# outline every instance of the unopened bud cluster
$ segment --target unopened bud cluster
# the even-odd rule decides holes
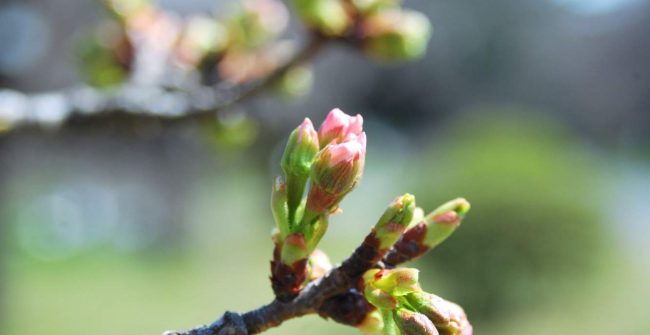
[[[397,197],[388,205],[360,246],[337,270],[345,272],[350,282],[359,284],[347,289],[346,293],[327,298],[318,311],[323,316],[355,327],[367,334],[402,335],[472,335],[472,328],[462,308],[455,304],[423,291],[419,283],[417,269],[397,267],[402,263],[415,259],[445,241],[460,225],[470,206],[465,199],[459,198],[449,201],[429,213],[417,206],[415,196],[408,193]],[[363,129],[363,119],[360,115],[350,116],[334,108],[317,130],[309,119],[305,119],[289,136],[281,161],[283,176],[277,177],[273,185],[271,206],[276,224],[274,236],[275,247],[272,265],[272,284],[279,301],[289,301],[299,294],[306,283],[326,276],[333,266],[326,254],[316,248],[327,229],[330,215],[336,213],[343,197],[353,190],[360,180],[365,163],[366,135]],[[368,11],[374,11],[369,4]]]
[[[416,208],[414,216],[408,228],[385,257],[384,262],[388,265],[396,265],[415,258],[419,257],[443,242],[459,227],[462,219],[470,209],[470,205],[464,198],[457,198],[442,205],[427,215],[424,215],[424,211],[420,208]]]
[[[324,35],[345,38],[360,39],[361,43],[368,54],[378,59],[387,60],[397,60],[418,58],[424,54],[432,31],[430,22],[423,14],[416,11],[402,8],[399,0],[292,0],[298,14],[306,24]]]
[[[272,266],[273,278],[276,291],[288,291],[288,297],[296,293],[306,277],[307,265],[305,261],[314,251],[327,229],[330,214],[336,211],[340,202],[359,182],[364,167],[366,147],[366,136],[362,128],[364,122],[360,115],[350,116],[335,108],[329,114],[317,132],[310,120],[306,119],[290,134],[281,162],[284,178],[278,177],[273,185],[272,208],[277,227],[276,242],[276,256]]]
[[[262,79],[287,62],[294,48],[291,42],[278,40],[286,30],[289,20],[289,10],[281,0],[241,0],[224,18],[215,15],[199,14],[182,17],[159,6],[153,0],[103,0],[104,5],[111,17],[100,24],[77,45],[77,53],[82,73],[89,84],[99,87],[112,87],[133,80],[140,84],[157,84],[162,81],[168,81],[167,76],[176,75],[185,80],[195,78],[203,84],[213,84],[218,81],[226,81],[236,85]],[[311,67],[306,63],[298,64],[279,77],[274,88],[285,95],[293,96],[306,93],[311,85]],[[140,68],[146,68],[147,77],[140,74]]]
[[[399,0],[291,0],[292,11],[280,0],[241,0],[225,15],[196,14],[185,17],[164,9],[152,0],[102,0],[109,15],[79,42],[76,49],[80,68],[86,83],[97,87],[108,88],[131,82],[139,85],[172,86],[191,81],[204,85],[213,85],[222,81],[238,85],[264,80],[279,71],[268,88],[287,97],[303,95],[309,92],[313,79],[313,72],[309,61],[296,61],[294,65],[291,60],[299,55],[294,41],[282,38],[288,26],[290,13],[295,13],[308,28],[314,40],[343,40],[358,47],[375,60],[405,60],[419,58],[424,54],[432,29],[429,20],[419,12],[403,8]]]
[[[456,304],[445,300],[437,296],[423,291],[418,284],[418,270],[414,269],[400,268],[401,269],[384,270],[374,269],[366,272],[363,277],[364,294],[367,300],[379,310],[375,315],[381,315],[381,322],[376,322],[374,328],[366,327],[361,329],[367,334],[414,335],[472,335],[473,329],[463,309]]]

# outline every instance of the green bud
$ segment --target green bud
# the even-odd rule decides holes
[[[450,315],[450,322],[449,326],[444,326],[439,329],[443,335],[473,335],[473,326],[469,322],[466,314],[462,307],[452,302],[446,301],[449,305]]]
[[[393,312],[395,322],[402,335],[438,335],[438,332],[432,321],[422,314],[401,308]]]
[[[326,232],[329,225],[329,215],[316,215],[312,212],[306,211],[303,216],[303,220],[293,226],[293,232],[304,234],[306,247],[309,252],[314,251],[318,245],[318,244]],[[302,207],[301,205],[298,212],[301,212]]]
[[[384,324],[384,327],[382,335],[401,335],[401,334],[395,322],[392,310],[381,310],[381,313]]]
[[[309,26],[327,35],[334,36],[341,35],[351,25],[351,21],[344,4],[342,0],[292,0],[298,16]]]
[[[435,295],[423,292],[414,292],[405,296],[409,305],[432,321],[442,335],[471,335],[472,331],[472,327],[468,320],[464,311],[459,305],[445,300]]]
[[[287,197],[287,192],[285,184],[279,176],[274,179],[274,182],[272,187],[271,206],[273,216],[280,234],[280,240],[282,240],[290,233],[290,228],[288,216]]]
[[[438,245],[448,238],[458,227],[460,224],[462,219],[469,210],[471,205],[463,198],[459,198],[448,202],[439,207],[424,218],[427,228],[426,233],[423,240],[423,244],[428,247],[432,248]]]
[[[424,292],[413,292],[405,296],[408,302],[414,309],[423,314],[433,322],[437,326],[441,326],[448,325],[450,321],[450,311],[448,302],[436,295]]]
[[[409,193],[396,198],[388,207],[374,227],[375,236],[380,240],[380,249],[386,249],[391,247],[395,244],[412,220],[414,216],[415,208],[415,197]]]
[[[390,9],[380,11],[371,15],[366,22],[364,26],[364,33],[366,37],[366,49],[369,54],[379,59],[390,60],[407,60],[421,57],[425,52],[432,30],[430,22],[426,16],[418,12],[409,10]]]
[[[309,178],[311,167],[315,157],[319,150],[318,135],[314,128],[310,118],[305,118],[302,124],[293,131],[290,136],[281,161],[281,166],[285,174],[287,181],[287,199],[289,218],[289,222],[293,223],[295,219],[295,213],[302,200],[303,195],[307,180]]]

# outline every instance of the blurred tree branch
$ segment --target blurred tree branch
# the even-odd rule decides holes
[[[54,126],[71,124],[100,122],[110,119],[127,119],[133,122],[145,122],[150,121],[173,123],[213,118],[216,112],[222,111],[256,96],[273,86],[290,70],[294,67],[314,59],[331,39],[316,33],[312,33],[304,46],[293,55],[290,59],[263,78],[254,82],[237,85],[220,82],[213,86],[196,86],[177,88],[168,88],[127,84],[112,90],[94,88],[89,86],[77,87],[61,91],[27,94],[11,90],[0,90],[0,110],[10,111],[9,120],[15,127]]]

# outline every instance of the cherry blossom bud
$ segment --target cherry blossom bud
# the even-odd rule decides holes
[[[432,322],[432,321],[422,314],[401,308],[394,311],[394,320],[402,335],[439,335],[438,331]]]
[[[386,255],[383,260],[385,264],[394,266],[416,258],[424,254],[441,243],[447,238],[456,230],[465,214],[469,211],[470,207],[469,203],[465,199],[459,198],[444,204],[425,217],[418,223],[414,224],[412,223],[402,237]]]
[[[345,7],[344,1],[340,0],[292,0],[298,16],[310,27],[317,30],[322,33],[329,36],[338,36],[344,33],[351,24],[352,21]]]
[[[366,39],[366,51],[371,55],[379,59],[388,60],[405,60],[419,58],[424,54],[432,31],[431,24],[426,16],[416,11],[395,9],[381,10],[369,16],[364,25],[363,29]]]
[[[307,209],[316,213],[324,213],[333,208],[342,198],[346,194],[352,190],[360,180],[365,162],[366,144],[365,132],[358,137],[352,134],[349,135],[344,142],[337,144],[330,144],[320,151],[314,160],[311,172],[312,186],[307,201]]]
[[[449,305],[450,315],[450,326],[441,326],[441,333],[444,335],[472,335],[473,331],[473,327],[469,322],[466,314],[462,307],[452,302],[446,301]]]
[[[343,142],[351,134],[360,137],[363,131],[363,120],[362,116],[358,114],[354,116],[347,115],[339,109],[335,108],[329,112],[325,120],[319,128],[318,133],[321,148],[324,148],[328,144],[332,142],[339,143]]]
[[[450,324],[450,308],[448,302],[436,295],[424,292],[413,292],[405,296],[407,300],[412,307],[419,312],[427,316],[437,326]]]
[[[437,246],[450,236],[459,226],[463,217],[470,210],[470,204],[464,198],[458,198],[444,204],[425,217],[424,221],[427,226],[426,233],[423,240],[423,244],[430,248]]]
[[[445,300],[435,295],[424,292],[415,292],[405,295],[409,305],[432,321],[442,335],[472,335],[472,328],[463,309],[459,305]]]
[[[391,247],[395,244],[412,220],[415,212],[415,197],[410,194],[406,194],[396,198],[388,207],[382,216],[374,227],[374,232],[376,237],[380,242],[379,248],[385,250]]]
[[[294,130],[290,136],[281,161],[281,166],[285,174],[287,181],[287,200],[290,222],[294,221],[296,211],[302,199],[307,180],[309,177],[313,161],[319,150],[319,142],[317,134],[310,119],[305,118],[301,125]]]

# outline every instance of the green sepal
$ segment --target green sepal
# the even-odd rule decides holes
[[[278,229],[282,241],[290,232],[290,227],[288,215],[287,199],[286,186],[281,177],[277,176],[274,180],[272,188],[271,203],[271,207],[274,219]]]
[[[391,310],[381,310],[381,313],[384,325],[383,331],[382,335],[401,335],[393,317],[393,314]]]
[[[310,252],[315,250],[317,246],[326,232],[329,224],[329,215],[321,215],[313,223],[309,224],[306,228],[308,233],[306,237],[307,248]]]
[[[296,222],[296,211],[302,200],[303,194],[311,171],[311,167],[315,157],[319,150],[318,136],[310,120],[306,118],[301,125],[296,128],[291,134],[284,151],[281,161],[281,166],[284,172],[287,182],[287,199],[289,218],[290,223]]]

